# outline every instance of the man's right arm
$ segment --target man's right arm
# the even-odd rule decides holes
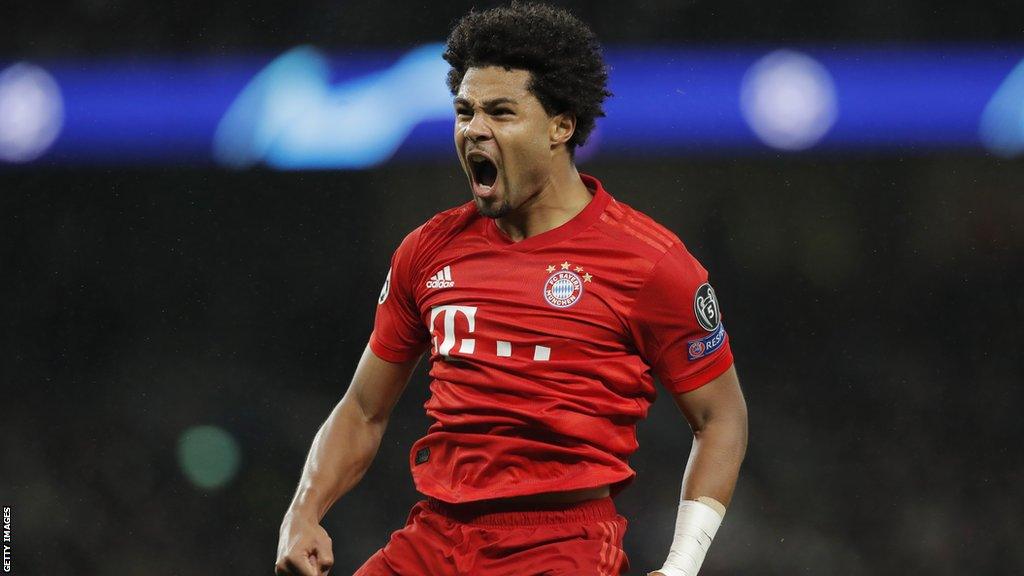
[[[329,537],[319,523],[330,507],[360,481],[376,455],[392,410],[405,388],[419,357],[400,363],[391,363],[380,358],[367,346],[360,360],[349,388],[315,436],[295,495],[281,525],[276,568],[277,574],[295,574],[320,576],[333,565],[333,556]]]

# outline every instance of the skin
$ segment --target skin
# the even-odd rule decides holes
[[[500,67],[469,68],[456,96],[455,147],[470,184],[478,210],[516,242],[560,226],[582,211],[592,197],[581,181],[566,144],[575,130],[576,118],[570,113],[549,115],[529,89],[530,74],[522,70],[506,70]],[[297,491],[282,522],[275,568],[277,575],[319,576],[328,573],[334,562],[331,539],[320,524],[328,509],[361,480],[377,453],[393,409],[402,394],[420,357],[405,363],[390,363],[376,356],[367,345],[347,391],[317,433],[304,466]],[[695,437],[683,481],[683,498],[711,497],[727,506],[730,501],[746,446],[747,429],[746,408],[734,367],[698,390],[674,396]],[[535,495],[517,500],[540,503],[580,501],[609,495],[608,485],[582,490]],[[483,153],[499,168],[495,184],[489,192],[475,185],[469,157]]]
[[[295,496],[281,524],[275,570],[278,575],[316,576],[328,573],[334,562],[331,539],[319,524],[329,508],[361,480],[377,453],[392,410],[403,392],[419,358],[403,363],[391,363],[377,357],[367,346],[358,364],[349,388],[315,436]]]
[[[531,75],[528,71],[489,66],[467,70],[454,101],[456,116],[454,135],[456,149],[472,191],[474,180],[468,156],[475,153],[483,153],[497,164],[498,174],[492,197],[482,197],[474,192],[474,200],[481,215],[493,218],[500,229],[516,241],[545,232],[566,222],[583,210],[592,197],[580,179],[566,144],[574,133],[576,118],[570,113],[548,115],[540,102],[528,89]]]
[[[674,395],[674,399],[693,431],[694,439],[682,483],[682,500],[692,500],[711,498],[726,508],[731,501],[741,463],[744,457],[747,443],[747,409],[734,365],[720,376],[694,391]],[[660,571],[653,571],[648,576],[664,576]]]

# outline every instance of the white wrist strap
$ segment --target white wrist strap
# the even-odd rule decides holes
[[[674,538],[664,565],[659,571],[666,576],[696,576],[723,518],[715,509],[701,502],[690,500],[685,500],[680,503],[676,524]]]

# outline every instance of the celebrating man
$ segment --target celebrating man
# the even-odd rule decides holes
[[[468,14],[452,30],[444,57],[451,66],[447,81],[454,97],[456,151],[468,179],[473,201],[438,214],[408,235],[395,252],[379,300],[374,329],[349,388],[315,438],[294,499],[281,525],[277,574],[323,575],[333,564],[331,541],[319,523],[328,509],[360,480],[376,454],[391,412],[423,352],[430,352],[431,395],[425,406],[432,424],[409,454],[416,487],[427,498],[414,506],[405,526],[356,572],[357,576],[491,575],[618,575],[629,567],[622,545],[626,524],[611,499],[635,478],[627,458],[638,448],[635,429],[655,398],[654,375],[674,397],[694,432],[694,442],[682,483],[675,535],[666,563],[655,575],[696,575],[729,503],[746,447],[746,410],[716,296],[705,271],[672,232],[611,196],[597,179],[577,172],[573,156],[603,114],[607,75],[596,38],[586,25],[563,10],[542,5],[516,4]]]

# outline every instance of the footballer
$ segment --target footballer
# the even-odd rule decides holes
[[[607,72],[596,37],[583,22],[561,9],[530,2],[465,14],[449,35],[444,58],[451,66],[447,79],[453,98],[455,151],[467,178],[471,201],[440,213],[407,235],[395,252],[378,302],[373,331],[348,389],[314,438],[296,494],[281,524],[276,574],[315,576],[328,573],[334,562],[332,541],[319,523],[331,506],[358,483],[374,459],[394,407],[423,354],[430,360],[429,428],[410,450],[409,463],[416,488],[425,498],[414,505],[403,528],[357,570],[356,576],[620,575],[630,568],[622,543],[627,524],[612,500],[635,479],[628,458],[638,448],[636,427],[656,397],[655,376],[676,401],[695,435],[678,501],[664,504],[678,510],[674,537],[664,565],[651,574],[669,576],[697,574],[729,504],[747,444],[747,414],[721,312],[707,273],[673,232],[613,197],[596,177],[578,172],[573,154],[593,130],[607,96]]]

